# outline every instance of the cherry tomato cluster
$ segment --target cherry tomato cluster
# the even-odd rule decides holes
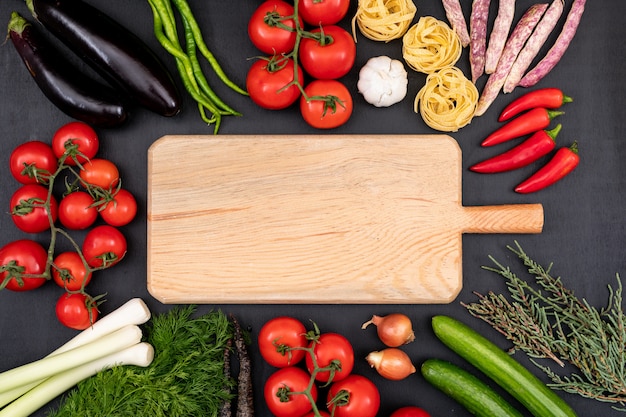
[[[336,24],[346,16],[350,0],[295,0],[294,5],[282,0],[266,0],[255,11],[248,22],[248,35],[255,47],[269,56],[256,60],[249,70],[246,81],[247,90],[252,100],[261,107],[273,110],[285,109],[299,100],[300,113],[307,124],[320,129],[335,128],[347,122],[353,111],[353,99],[348,89],[339,79],[346,75],[353,67],[356,55],[356,44],[348,31]],[[311,26],[312,30],[305,30],[305,25]],[[311,79],[305,84],[305,76]]]
[[[35,240],[23,239],[8,243],[0,249],[0,288],[16,291],[27,291],[40,287],[50,279],[65,290],[56,303],[56,313],[59,321],[70,328],[85,329],[97,319],[100,296],[92,297],[85,290],[94,272],[113,266],[125,256],[127,249],[127,240],[119,228],[133,221],[137,211],[137,203],[132,193],[122,187],[118,167],[108,159],[96,158],[99,147],[99,138],[93,128],[83,122],[71,122],[57,129],[50,144],[40,141],[25,142],[14,149],[9,161],[11,174],[21,185],[13,194],[10,200],[11,218],[18,229],[29,234],[50,232],[50,243],[47,249]],[[60,235],[68,239],[73,249],[57,253],[57,239]],[[82,246],[72,238],[67,230],[86,230]],[[60,180],[64,180],[64,191],[58,191]]]
[[[354,350],[347,338],[338,333],[331,332],[321,333],[316,325],[314,330],[308,331],[302,322],[292,317],[282,316],[271,319],[265,323],[258,333],[258,344],[261,355],[268,364],[277,368],[266,380],[264,388],[264,399],[271,413],[278,417],[327,416],[332,415],[338,417],[375,417],[380,407],[380,394],[375,384],[367,377],[353,373],[354,361]],[[327,390],[324,403],[325,410],[316,404],[323,388]]]

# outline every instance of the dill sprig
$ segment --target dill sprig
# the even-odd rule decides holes
[[[513,343],[512,351],[521,350],[532,358],[550,359],[563,368],[566,364],[572,365],[577,369],[569,375],[563,375],[533,360],[535,364],[552,380],[551,387],[601,401],[626,405],[626,319],[622,307],[622,284],[618,274],[616,288],[608,286],[609,298],[607,307],[598,310],[566,288],[559,277],[553,277],[550,272],[552,265],[545,269],[523,251],[518,242],[515,247],[507,246],[523,263],[534,279],[531,283],[520,278],[508,267],[489,257],[496,267],[482,267],[506,278],[508,296],[491,292],[485,295],[477,293],[478,301],[471,303],[461,303],[473,316],[483,320]]]
[[[235,383],[224,371],[224,350],[229,348],[229,339],[233,337],[233,327],[227,316],[221,312],[217,311],[194,317],[195,306],[175,307],[167,313],[153,316],[146,329],[146,341],[154,346],[155,352],[154,360],[149,367],[121,366],[100,373],[83,381],[63,399],[59,408],[49,413],[48,417],[60,417],[143,416],[159,417],[184,416],[216,416],[223,403],[234,398],[231,391]]]

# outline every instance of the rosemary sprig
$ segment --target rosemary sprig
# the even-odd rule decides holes
[[[512,351],[521,350],[532,358],[549,358],[563,368],[567,363],[573,365],[577,371],[567,375],[562,375],[545,366],[533,361],[552,380],[551,387],[601,401],[626,405],[626,319],[622,307],[622,284],[618,274],[616,289],[608,286],[609,298],[607,307],[599,310],[589,305],[585,299],[576,297],[573,292],[564,286],[560,277],[553,277],[550,272],[552,265],[545,269],[524,252],[519,243],[515,241],[516,247],[506,247],[517,255],[534,279],[534,283],[521,279],[508,267],[489,257],[496,267],[482,267],[506,278],[508,296],[491,292],[485,295],[477,293],[478,301],[471,303],[461,303],[473,316],[483,320],[513,343]]]

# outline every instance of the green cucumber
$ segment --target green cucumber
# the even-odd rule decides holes
[[[429,383],[453,399],[474,415],[478,417],[522,417],[521,413],[490,387],[475,376],[451,363],[440,359],[428,359],[421,365],[421,373]]]
[[[527,369],[499,347],[466,325],[448,316],[439,315],[432,318],[432,327],[437,337],[447,346],[495,382],[502,388],[514,397],[536,417],[576,417],[574,410],[550,388]]]

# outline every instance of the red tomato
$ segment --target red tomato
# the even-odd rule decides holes
[[[288,84],[294,81],[294,62],[291,58],[266,61],[265,59],[258,59],[251,67],[248,73],[246,81],[246,86],[250,97],[254,103],[263,108],[273,110],[277,110],[286,108],[292,105],[301,96],[301,92],[297,85],[292,85],[284,89]],[[301,67],[298,67],[298,79],[301,84],[304,76]]]
[[[327,402],[329,405],[329,411],[336,417],[376,417],[378,411],[380,406],[380,394],[374,383],[366,377],[359,375],[353,374],[342,380],[333,383],[328,391]],[[341,391],[345,391],[348,395],[348,400],[336,402],[332,401]]]
[[[300,0],[298,7],[298,11],[300,16],[304,21],[312,26],[329,25],[335,24],[342,20],[346,15],[348,11],[350,3],[350,0]]]
[[[335,128],[347,122],[351,115],[353,110],[353,99],[348,89],[341,82],[334,80],[314,80],[305,87],[305,91],[306,97],[302,96],[300,100],[300,111],[305,121],[313,127],[320,129],[328,129]]]
[[[38,243],[31,240],[23,239],[8,243],[0,249],[0,264],[4,271],[0,275],[0,288],[4,287],[9,290],[16,291],[28,291],[40,287],[46,282],[46,278],[28,277],[22,277],[22,275],[39,275],[44,274],[47,264],[47,251]]]
[[[64,293],[58,300],[56,306],[56,314],[59,321],[67,327],[78,330],[83,330],[88,328],[97,320],[98,314],[97,305],[88,297],[81,293]]]
[[[97,186],[107,190],[113,189],[119,183],[119,171],[116,165],[112,162],[106,159],[94,158],[84,163],[82,168],[79,174],[81,179],[86,183],[92,186]]]
[[[324,34],[319,40],[308,38],[303,38],[300,44],[299,51],[299,55],[300,61],[305,71],[314,78],[319,79],[337,79],[342,77],[348,73],[352,68],[354,64],[356,55],[356,45],[350,33],[338,26],[334,25],[330,25],[322,28],[313,29],[311,33]]]
[[[53,279],[57,285],[70,291],[77,291],[81,289],[89,283],[92,276],[91,272],[88,273],[86,268],[82,260],[77,252],[63,252],[56,256],[53,262],[52,273]]]
[[[288,417],[301,416],[312,409],[312,405],[306,395],[302,394],[288,395],[291,392],[301,392],[305,391],[310,381],[310,375],[300,368],[294,367],[286,367],[280,369],[272,374],[267,380],[264,387],[264,396],[266,404],[273,415],[277,417]],[[311,395],[314,401],[317,401],[317,388],[314,384],[311,389]]]
[[[66,165],[77,165],[77,161],[82,164],[95,156],[99,148],[99,138],[93,128],[82,122],[76,121],[65,124],[56,131],[52,139],[52,148],[57,159],[61,159],[64,155],[66,156],[63,162]]]
[[[294,9],[292,5],[282,0],[267,0],[260,5],[252,15],[248,23],[248,35],[255,47],[265,53],[273,55],[278,55],[292,51],[295,45],[296,40],[296,36],[294,16]],[[287,27],[280,27],[281,24]]]
[[[305,336],[306,330],[304,324],[295,318],[283,316],[279,316],[267,321],[260,330],[258,336],[258,344],[261,355],[267,363],[272,366],[281,368],[299,363],[305,356],[306,351],[302,350],[287,350],[288,348],[301,347],[306,347],[308,342]]]
[[[119,227],[129,224],[134,219],[137,212],[137,203],[132,193],[125,189],[120,188],[114,195],[112,195],[113,200],[109,201],[99,211],[102,218],[108,225]]]
[[[58,160],[49,145],[40,141],[28,141],[16,147],[11,154],[9,163],[11,173],[16,180],[23,184],[48,183],[49,176],[54,173],[58,167]]]
[[[98,217],[98,210],[94,205],[94,199],[89,193],[82,191],[75,191],[62,198],[59,204],[58,215],[60,221],[62,225],[69,229],[76,230],[84,229],[92,225]]]
[[[311,343],[314,348],[314,354],[319,368],[328,367],[331,363],[338,362],[339,369],[335,371],[332,381],[339,381],[346,378],[352,371],[354,364],[354,350],[347,338],[337,333],[324,333],[319,336],[318,340]],[[331,375],[331,371],[323,371],[317,373],[315,379],[321,382],[328,382]],[[306,367],[310,373],[315,369],[311,355],[306,355],[305,359]]]
[[[50,229],[50,220],[47,213],[50,212],[53,222],[57,221],[58,213],[58,205],[56,199],[51,195],[50,200],[49,211],[45,205],[48,194],[48,188],[37,184],[26,184],[15,191],[11,198],[10,203],[12,218],[16,226],[21,230],[27,233],[38,233]]]
[[[392,413],[390,417],[431,417],[430,414],[421,408],[413,406],[407,406],[398,409]]]
[[[127,242],[124,236],[119,230],[112,226],[108,225],[101,225],[90,230],[85,237],[82,247],[82,252],[89,266],[93,268],[106,267],[113,266],[123,258],[127,250]]]

